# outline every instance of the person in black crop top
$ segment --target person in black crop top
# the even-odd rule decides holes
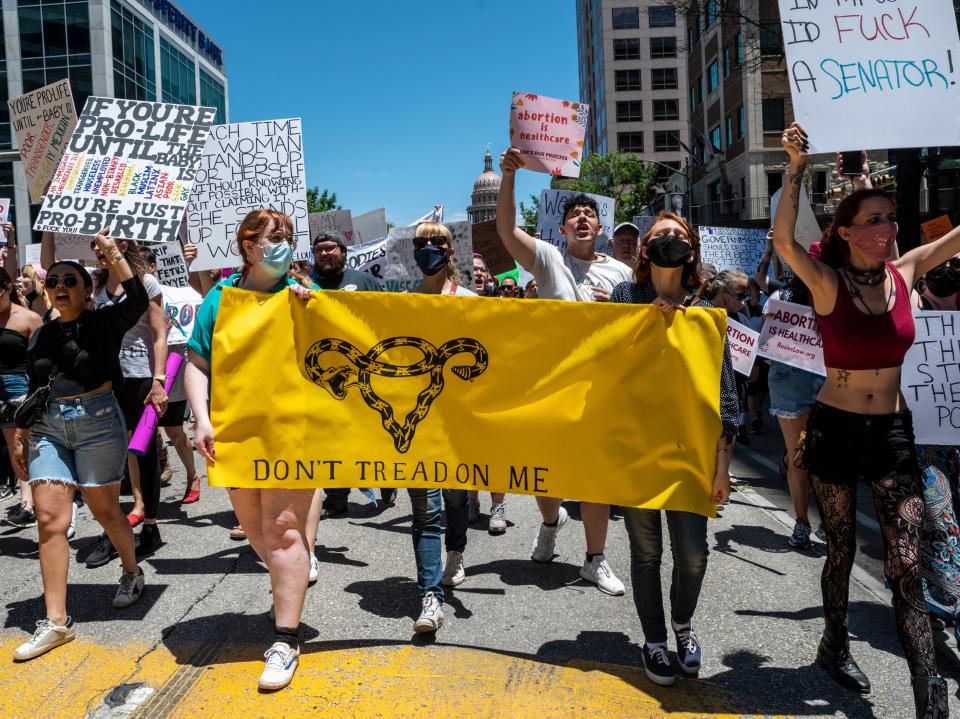
[[[133,532],[119,506],[119,489],[127,456],[127,434],[122,414],[113,393],[113,382],[120,378],[119,349],[124,335],[146,310],[148,300],[141,280],[131,270],[113,240],[102,234],[96,236],[97,246],[123,284],[128,300],[96,311],[86,308],[93,287],[90,275],[81,265],[70,261],[57,262],[50,266],[45,282],[46,293],[60,316],[36,330],[30,344],[31,392],[49,384],[50,398],[44,414],[30,429],[17,429],[15,463],[21,473],[29,475],[37,514],[46,614],[32,638],[13,651],[15,661],[29,660],[73,639],[76,631],[66,609],[69,548],[66,537],[75,491],[81,487],[86,503],[119,554],[124,569],[113,603],[114,608],[125,608],[140,599],[144,586],[143,574],[136,563]]]

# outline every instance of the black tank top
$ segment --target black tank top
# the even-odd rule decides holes
[[[29,371],[27,351],[28,347],[28,339],[19,332],[3,327],[0,331],[0,375],[27,375]]]

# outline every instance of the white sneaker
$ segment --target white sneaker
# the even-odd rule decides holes
[[[451,550],[447,552],[445,566],[441,581],[441,585],[452,587],[459,586],[465,579],[465,571],[462,552]]]
[[[601,592],[614,596],[620,596],[625,594],[625,586],[612,571],[604,555],[596,555],[592,560],[586,560],[580,570],[580,577],[589,582],[594,583]]]
[[[505,533],[507,526],[505,515],[505,503],[499,503],[492,506],[488,526],[488,533],[495,535],[499,535]]]
[[[315,555],[311,555],[310,560],[310,567],[308,579],[308,585],[313,585],[318,581],[319,575],[319,561]]]
[[[145,584],[145,580],[142,570],[138,569],[138,573],[127,572],[123,572],[120,580],[118,589],[112,601],[112,606],[116,609],[126,608],[134,604],[141,598]]]
[[[300,651],[283,642],[275,642],[264,654],[265,666],[257,684],[261,690],[278,690],[284,688],[291,682],[298,665]]]
[[[424,597],[422,601],[422,610],[419,617],[414,624],[414,631],[418,633],[432,633],[437,631],[443,624],[443,614],[441,601],[435,596],[433,592],[428,592]]]
[[[568,512],[562,507],[560,507],[558,517],[557,525],[552,527],[542,523],[539,530],[538,535],[533,545],[531,559],[538,562],[548,562],[553,559],[556,542],[556,536],[568,519]]]
[[[77,520],[78,508],[76,503],[71,502],[71,520],[66,534],[68,541],[74,538],[76,534],[76,524]]]
[[[57,625],[47,618],[37,622],[37,628],[30,640],[22,644],[14,650],[13,655],[15,661],[25,661],[41,655],[60,645],[70,642],[76,637],[75,627],[68,616],[66,625]]]

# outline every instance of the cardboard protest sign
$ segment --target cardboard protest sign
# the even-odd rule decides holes
[[[381,207],[353,217],[352,219],[353,235],[354,242],[357,244],[367,243],[377,239],[386,237],[388,230],[386,218],[385,209]]]
[[[949,215],[944,215],[920,224],[923,231],[924,243],[929,243],[941,238],[952,230],[953,226],[951,221]]]
[[[820,241],[822,233],[817,219],[809,200],[805,188],[801,186],[797,219],[794,234],[794,239],[807,250],[815,242]],[[779,188],[770,199],[771,211],[771,225],[772,227],[783,189]]]
[[[496,275],[512,270],[515,266],[515,260],[506,249],[496,229],[496,219],[473,224],[472,233],[473,251],[483,256],[486,266],[491,274]]]
[[[382,289],[386,290],[386,282],[384,274],[384,269],[386,254],[387,238],[383,237],[366,243],[351,245],[347,247],[347,268],[368,273],[377,280]]]
[[[753,277],[766,247],[766,230],[701,226],[699,232],[702,262],[713,264],[720,271],[729,269],[738,270],[749,277]]]
[[[77,124],[77,119],[69,79],[64,79],[8,100],[11,126],[16,136],[26,177],[31,203],[41,202],[47,183],[51,180]]]
[[[896,5],[884,2],[816,2],[812,0],[778,0],[794,114],[809,136],[811,153],[924,146],[951,146],[960,144],[960,116],[943,109],[960,107],[960,87],[957,83],[960,66],[960,43],[954,6],[951,0],[930,0]]]
[[[160,243],[149,247],[156,253],[156,269],[154,274],[161,285],[180,288],[189,286],[189,274],[180,243]]]
[[[96,263],[97,259],[92,247],[95,240],[93,235],[75,235],[59,233],[54,233],[54,240],[57,259],[73,259],[91,265]]]
[[[305,179],[304,160],[300,118],[219,125],[212,128],[203,152],[187,214],[189,241],[198,246],[198,255],[190,268],[194,271],[235,267],[242,264],[236,241],[237,228],[248,213],[259,208],[273,209],[288,215],[293,222],[296,245],[295,259],[310,259],[310,238]]]
[[[956,445],[960,432],[960,326],[960,313],[921,311],[915,313],[916,339],[904,360],[901,378],[901,389],[913,414],[913,421],[916,443],[924,445]]]
[[[164,304],[164,310],[167,329],[167,340],[169,345],[185,345],[192,334],[196,312],[203,300],[202,296],[189,286],[179,287],[162,285],[162,289]]]
[[[566,240],[560,232],[567,199],[579,194],[586,194],[597,202],[602,234],[597,238],[596,251],[605,254],[611,254],[609,241],[612,237],[615,217],[615,202],[612,198],[586,193],[581,193],[565,190],[544,189],[541,193],[537,224],[537,231],[541,239],[554,245],[563,252],[566,248]]]
[[[112,237],[142,241],[175,241],[205,143],[216,113],[216,109],[200,107],[90,96],[53,178],[34,226],[34,230],[91,236],[106,227]]]
[[[740,374],[749,377],[752,372],[756,357],[760,334],[748,327],[732,319],[727,319],[727,344],[730,350],[734,370]]]
[[[760,337],[760,345],[757,351],[758,355],[824,376],[826,375],[823,357],[823,349],[816,318],[813,309],[803,305],[777,300],[769,300],[766,306],[766,312],[769,316],[765,320]]]
[[[309,213],[309,231],[311,242],[322,232],[340,239],[347,245],[353,244],[353,228],[350,210],[335,210],[330,212]]]
[[[575,178],[579,177],[589,108],[586,104],[551,98],[527,93],[515,92],[512,97],[510,119],[510,144],[521,151],[527,169],[548,174]]]
[[[0,198],[0,219],[4,222],[9,221],[9,212],[11,203],[9,198]]]
[[[414,259],[413,240],[417,228],[407,226],[392,228],[388,231],[384,272],[386,290],[390,292],[407,292],[422,281],[423,276]],[[445,223],[453,236],[454,255],[452,260],[460,276],[460,285],[469,288],[473,285],[472,238],[472,227],[470,221]]]

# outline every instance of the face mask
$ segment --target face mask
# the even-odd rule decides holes
[[[261,262],[261,266],[267,274],[278,279],[286,274],[290,269],[293,258],[293,249],[289,243],[285,241],[281,241],[261,248],[264,256]]]
[[[646,249],[648,258],[652,264],[662,268],[675,268],[682,267],[690,258],[693,254],[693,248],[678,236],[673,234],[653,238],[647,245]]]
[[[928,290],[934,295],[940,298],[946,298],[960,292],[960,271],[952,268],[948,262],[931,270],[925,275],[924,282]]]
[[[884,222],[875,224],[863,225],[854,225],[849,228],[850,236],[848,241],[851,245],[855,246],[869,258],[874,261],[886,261],[890,256],[892,248],[896,241],[899,225],[895,222]]]
[[[431,245],[425,245],[427,246],[414,250],[414,258],[416,263],[425,276],[431,276],[435,275],[447,266],[449,261],[447,249],[435,247]]]

